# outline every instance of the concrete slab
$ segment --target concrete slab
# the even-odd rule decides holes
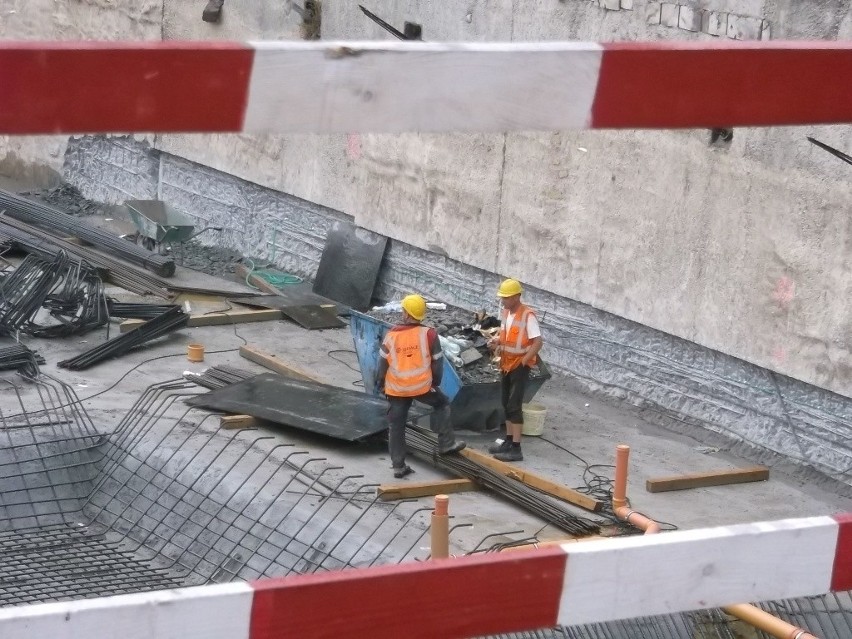
[[[705,453],[707,444],[665,431],[644,418],[635,409],[601,403],[599,399],[580,392],[573,381],[557,374],[536,397],[549,410],[543,436],[525,438],[523,467],[575,488],[583,489],[598,476],[612,478],[615,446],[620,443],[631,445],[629,496],[633,507],[661,521],[688,528],[852,511],[852,500],[839,494],[833,486],[793,478],[773,468],[768,482],[653,494],[645,492],[644,483],[648,477],[749,466],[756,462],[725,451]],[[238,347],[246,342],[278,355],[325,382],[351,389],[361,383],[349,329],[308,331],[284,320],[252,324],[184,329],[145,348],[78,374],[56,369],[56,362],[106,339],[103,330],[78,338],[63,340],[30,340],[27,344],[43,353],[49,362],[42,370],[73,385],[100,429],[111,430],[148,385],[180,377],[184,370],[199,372],[211,365],[229,364],[261,373],[264,369],[239,357]],[[465,525],[452,533],[454,552],[469,552],[480,546],[537,535],[541,538],[562,537],[561,532],[485,491],[452,495],[450,508],[454,525]],[[268,432],[282,442],[296,444],[342,467],[340,475],[362,474],[364,483],[393,483],[387,451],[382,442],[347,444],[291,430],[272,428]],[[447,477],[413,458],[414,482]],[[185,354],[188,343],[203,343],[207,350],[204,363],[189,363]],[[459,434],[477,449],[484,449],[498,433],[480,434],[463,432]],[[577,516],[597,518],[577,508]],[[419,501],[428,508],[430,497]]]

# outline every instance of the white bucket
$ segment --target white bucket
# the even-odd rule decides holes
[[[543,405],[534,403],[525,403],[522,407],[524,422],[522,430],[522,434],[528,436],[540,436],[543,431],[547,410]]]

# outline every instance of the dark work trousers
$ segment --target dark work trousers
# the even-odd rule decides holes
[[[427,405],[434,409],[430,416],[430,427],[432,431],[437,433],[439,450],[444,450],[452,446],[456,440],[450,419],[450,408],[448,398],[438,389],[433,388],[428,393],[414,397],[387,397],[389,404],[387,415],[389,431],[389,451],[393,467],[398,468],[405,464],[406,451],[405,436],[405,427],[409,411],[413,400]]]
[[[525,393],[530,373],[530,367],[521,365],[507,373],[502,373],[501,380],[501,388],[502,394],[501,398],[506,420],[516,424],[523,424],[523,414],[522,407]]]

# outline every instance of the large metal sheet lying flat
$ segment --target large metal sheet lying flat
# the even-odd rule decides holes
[[[297,323],[304,328],[311,330],[334,328],[341,328],[347,325],[338,318],[333,309],[324,307],[317,305],[301,305],[299,306],[288,306],[281,309],[283,314]]]
[[[282,310],[286,307],[291,306],[309,305],[334,306],[334,312],[339,315],[348,315],[349,307],[315,293],[311,289],[311,283],[307,282],[300,283],[281,287],[281,295],[233,296],[229,297],[229,301],[243,305]]]
[[[326,242],[314,282],[313,291],[357,310],[365,310],[369,308],[388,238],[346,222],[339,221],[334,223],[327,235]]]
[[[387,404],[383,399],[360,392],[314,382],[291,379],[272,373],[265,373],[252,378],[188,400],[189,405],[236,414],[243,414],[304,430],[348,441],[355,441],[381,432],[386,429]],[[410,418],[422,416],[425,411],[413,406]]]

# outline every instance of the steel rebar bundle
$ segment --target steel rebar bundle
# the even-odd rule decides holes
[[[0,371],[14,370],[19,371],[24,375],[28,377],[34,377],[38,375],[39,371],[39,364],[45,364],[44,360],[34,352],[22,344],[14,344],[7,346],[0,346]]]
[[[409,427],[406,431],[406,443],[413,452],[438,467],[449,471],[459,476],[474,480],[551,524],[575,536],[582,536],[596,534],[600,531],[599,525],[593,521],[573,514],[566,506],[517,481],[504,476],[480,465],[460,455],[437,456],[437,437],[429,431],[418,427]]]
[[[55,337],[81,334],[104,325],[108,320],[103,284],[96,271],[85,262],[73,262],[63,251],[49,261],[30,254],[11,275],[7,275],[0,283],[0,333],[12,334],[19,331],[38,337]],[[57,323],[47,325],[37,322],[37,316],[45,309]]]
[[[216,390],[223,387],[240,382],[255,376],[255,373],[235,367],[223,365],[206,368],[201,374],[191,373],[185,373],[184,377],[189,381],[210,390]]]
[[[122,302],[109,298],[107,300],[107,306],[110,317],[141,319],[147,320],[155,318],[176,306],[169,304],[146,304]]]
[[[175,269],[174,258],[157,254],[124,239],[111,232],[95,227],[85,221],[42,203],[33,201],[0,188],[0,211],[4,211],[6,215],[20,221],[37,226],[54,234],[76,237],[83,241],[108,252],[124,260],[141,266],[163,277],[173,276]]]
[[[71,370],[84,370],[108,359],[122,355],[144,343],[162,336],[185,326],[189,317],[179,306],[175,306],[154,319],[149,320],[138,327],[105,342],[73,358],[58,362],[59,367]]]
[[[89,247],[78,245],[53,236],[36,227],[14,219],[0,213],[0,242],[11,241],[23,251],[50,259],[62,251],[106,272],[108,280],[129,291],[142,295],[151,294],[166,299],[172,299],[172,291],[215,295],[232,294],[234,291],[224,291],[199,287],[184,286],[169,282],[133,265]],[[240,294],[250,296],[257,293]]]
[[[80,246],[53,236],[38,228],[4,215],[0,215],[0,237],[6,237],[28,253],[50,258],[63,251],[108,272],[110,280],[125,289],[141,295],[153,294],[165,299],[170,297],[167,283],[150,273],[88,247]]]

